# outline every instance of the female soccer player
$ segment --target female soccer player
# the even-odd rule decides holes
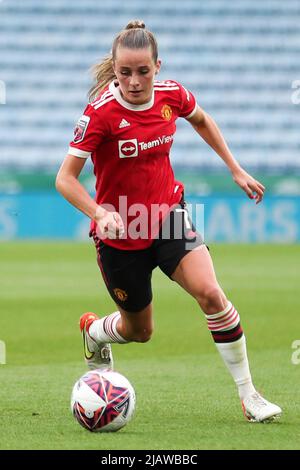
[[[217,281],[211,257],[202,239],[193,226],[185,208],[182,183],[175,181],[169,156],[178,117],[185,118],[223,160],[231,172],[233,179],[247,195],[258,203],[262,200],[265,188],[242,168],[234,158],[214,120],[197,105],[194,95],[175,80],[161,81],[154,80],[161,67],[156,39],[141,21],[132,21],[114,39],[111,55],[94,68],[96,83],[90,92],[90,102],[78,122],[66,157],[57,175],[56,188],[68,201],[91,218],[91,233],[96,245],[98,263],[108,290],[119,310],[100,319],[95,313],[85,313],[80,320],[80,327],[83,337],[86,362],[90,368],[113,368],[110,343],[146,342],[150,339],[153,328],[151,279],[152,271],[157,265],[168,276],[196,299],[205,316],[214,341],[237,386],[245,416],[249,421],[260,422],[270,421],[281,414],[281,409],[263,398],[253,386],[247,358],[246,343],[238,312],[225,295]],[[92,158],[96,180],[96,196],[93,200],[77,179],[88,157]]]

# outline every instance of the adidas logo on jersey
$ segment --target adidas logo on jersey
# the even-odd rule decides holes
[[[123,118],[120,123],[119,126],[120,129],[123,128],[130,126],[130,123],[128,122]]]

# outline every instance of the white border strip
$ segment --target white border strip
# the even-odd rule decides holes
[[[68,152],[69,155],[75,156],[81,158],[89,158],[91,156],[91,152],[84,151],[74,147],[70,146]]]
[[[184,117],[185,119],[189,119],[196,113],[198,106],[197,101],[194,109],[189,115]]]

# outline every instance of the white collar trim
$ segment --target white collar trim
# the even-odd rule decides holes
[[[124,100],[120,92],[120,90],[119,86],[115,86],[115,85],[114,81],[112,81],[109,86],[109,90],[113,95],[118,103],[125,108],[134,111],[142,111],[150,109],[153,106],[154,102],[154,89],[153,91],[151,99],[149,102],[139,105],[135,105],[128,102]]]

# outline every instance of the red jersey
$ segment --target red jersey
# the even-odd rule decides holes
[[[197,104],[193,95],[180,84],[174,81],[155,81],[151,101],[141,105],[130,104],[123,99],[117,84],[113,82],[103,90],[96,100],[87,106],[82,117],[78,121],[68,153],[81,158],[92,158],[96,180],[96,202],[100,205],[110,205],[111,209],[120,213],[127,229],[133,224],[137,230],[142,206],[147,212],[147,227],[142,226],[139,237],[132,235],[132,231],[125,229],[125,235],[120,239],[113,240],[108,238],[103,241],[113,247],[126,250],[135,250],[144,249],[150,246],[159,229],[159,225],[168,213],[168,208],[180,201],[183,190],[183,184],[175,180],[169,156],[176,128],[175,122],[178,117],[190,118],[196,111]],[[150,216],[152,207],[160,207],[158,224],[156,217]],[[91,229],[96,229],[96,223],[92,220]]]

